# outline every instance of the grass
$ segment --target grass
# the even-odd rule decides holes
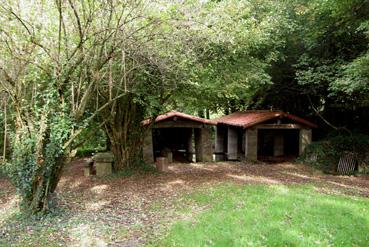
[[[313,186],[287,186],[249,185],[245,186],[227,185],[190,195],[185,199],[208,209],[198,213],[197,216],[175,223],[164,238],[153,245],[166,246],[299,246],[369,246],[369,200],[365,198],[337,195],[329,195],[318,193]]]
[[[328,187],[320,188],[316,185],[241,185],[222,183],[222,185],[207,186],[206,190],[194,187],[197,192],[182,194],[177,197],[150,201],[147,208],[140,206],[141,200],[119,201],[113,204],[104,204],[105,197],[90,197],[87,202],[82,200],[82,194],[65,192],[60,196],[70,202],[85,204],[85,207],[69,209],[66,204],[61,204],[59,209],[47,215],[29,218],[24,216],[17,206],[18,198],[12,195],[0,210],[0,246],[99,246],[118,245],[127,246],[146,243],[150,241],[153,246],[289,246],[369,246],[369,198],[350,196],[344,193],[357,194],[358,191]],[[102,209],[91,209],[88,205],[102,202]],[[5,199],[9,191],[2,195]]]

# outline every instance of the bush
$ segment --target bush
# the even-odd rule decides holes
[[[4,172],[2,167],[3,167],[2,163],[0,161],[0,178],[5,178],[6,177],[5,172]]]
[[[88,157],[92,156],[97,153],[100,152],[101,152],[105,151],[105,147],[99,147],[95,148],[82,148],[77,150],[76,156],[79,157]]]
[[[340,133],[342,134],[333,134],[329,136],[325,139],[321,141],[310,144],[305,150],[303,154],[299,157],[298,161],[307,164],[311,165],[325,172],[330,173],[334,173],[336,170],[339,161],[343,154],[348,153],[354,153],[357,158],[358,163],[362,166],[366,166],[369,164],[368,160],[369,144],[369,136],[365,134],[353,134],[349,135]]]

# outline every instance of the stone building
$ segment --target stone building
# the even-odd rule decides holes
[[[171,111],[157,117],[151,127],[144,141],[143,154],[145,162],[153,163],[157,157],[167,157],[178,162],[204,162],[213,160],[213,143],[212,130],[216,123],[215,121],[201,118],[175,111]],[[147,125],[152,122],[149,120],[145,120],[143,124]]]
[[[215,158],[217,161],[224,160],[240,160],[245,159],[256,160],[265,157],[297,156],[301,154],[305,148],[312,141],[312,128],[316,128],[316,125],[306,120],[290,114],[278,111],[246,111],[244,112],[236,112],[220,118],[216,120],[217,124],[215,147]]]

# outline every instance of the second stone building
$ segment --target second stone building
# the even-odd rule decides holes
[[[301,154],[307,145],[311,143],[312,137],[312,129],[317,127],[315,124],[294,115],[278,111],[246,111],[244,112],[236,112],[217,119],[217,127],[215,145],[215,158],[217,161],[226,160],[240,160],[247,159],[254,160],[261,159],[266,157],[297,156]]]

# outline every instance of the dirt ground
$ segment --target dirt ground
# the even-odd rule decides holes
[[[226,183],[253,184],[280,184],[284,185],[297,184],[314,184],[318,191],[324,193],[337,193],[369,197],[369,176],[340,176],[326,175],[303,165],[289,163],[267,164],[247,164],[236,162],[202,163],[182,164],[178,163],[170,165],[169,172],[164,173],[140,175],[136,174],[128,177],[118,176],[113,176],[105,178],[83,177],[83,167],[86,163],[82,159],[74,162],[66,168],[57,190],[60,206],[69,211],[71,215],[82,215],[97,224],[109,224],[110,236],[103,238],[102,242],[114,246],[136,246],[155,237],[161,230],[157,228],[160,223],[170,222],[174,219],[180,217],[176,212],[176,199],[195,190],[202,190],[217,184]],[[15,190],[9,181],[0,178],[0,214],[11,208]],[[124,233],[118,234],[117,227],[126,229]],[[67,241],[75,242],[78,238],[71,236]],[[62,231],[57,239],[64,236]]]

